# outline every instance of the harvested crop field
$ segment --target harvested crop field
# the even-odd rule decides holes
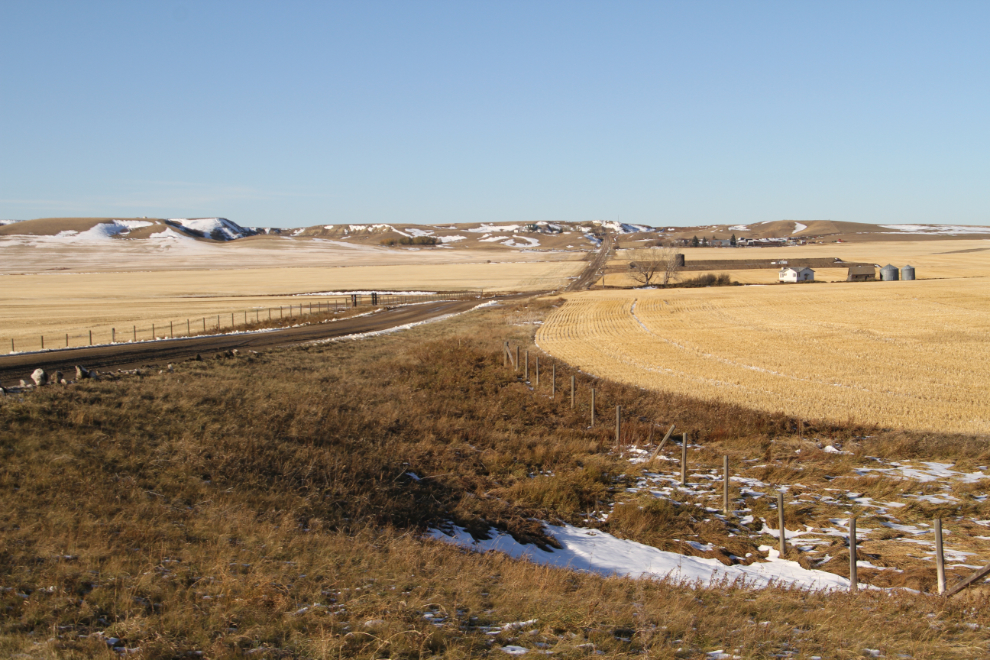
[[[987,375],[990,287],[985,279],[944,281],[652,290],[571,294],[536,335],[542,349],[588,372],[627,383],[811,419],[858,422],[895,428],[966,433],[990,432],[990,398]]]
[[[185,326],[186,319],[221,318],[226,326],[232,312],[240,320],[244,313],[266,315],[272,307],[277,318],[280,308],[329,299],[298,294],[351,290],[450,291],[544,290],[562,286],[585,266],[583,261],[522,262],[385,265],[329,268],[301,267],[99,273],[40,273],[3,276],[4,286],[0,287],[0,306],[5,310],[0,322],[0,341],[6,353],[13,338],[16,346],[38,350],[40,334],[48,335],[48,346],[64,347],[66,333],[71,346],[86,345],[90,329],[96,342],[110,341],[112,327],[127,334],[136,325],[142,338],[147,336],[153,323],[160,330],[172,322]]]

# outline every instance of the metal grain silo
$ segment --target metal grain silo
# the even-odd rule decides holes
[[[881,281],[897,281],[899,278],[899,270],[894,266],[889,264],[881,268]]]
[[[900,272],[900,279],[906,281],[915,280],[915,268],[909,265],[905,265]]]

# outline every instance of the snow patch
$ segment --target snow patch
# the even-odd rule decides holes
[[[882,228],[896,230],[893,232],[882,232],[885,233],[903,233],[926,234],[949,235],[972,234],[990,234],[990,227],[982,226],[964,226],[942,225],[905,225],[878,225]]]
[[[254,233],[225,218],[170,218],[167,222],[177,224],[184,228],[200,233],[204,236],[218,240],[233,240],[251,235]]]
[[[848,579],[827,572],[804,569],[796,562],[779,559],[772,548],[761,546],[769,555],[768,561],[747,566],[741,565],[726,566],[716,559],[680,555],[628,540],[619,539],[605,532],[566,525],[545,527],[563,547],[557,550],[544,551],[535,546],[519,544],[511,535],[500,533],[485,541],[475,541],[465,529],[454,525],[450,534],[436,529],[430,530],[428,537],[480,552],[499,551],[515,558],[524,558],[535,563],[611,576],[653,579],[667,578],[692,583],[710,584],[724,581],[745,583],[749,587],[765,587],[773,584],[817,590],[848,589]]]
[[[795,221],[794,226],[795,224],[793,232],[792,230],[792,235],[798,233],[807,229],[807,226],[801,223]]]

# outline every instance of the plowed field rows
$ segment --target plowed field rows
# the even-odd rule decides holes
[[[673,391],[707,399],[720,399],[763,410],[780,411],[808,419],[851,420],[891,427],[971,433],[990,433],[990,283],[981,278],[971,280],[760,287],[587,292],[568,296],[567,303],[551,315],[536,336],[540,347],[552,354],[597,375],[653,389]]]

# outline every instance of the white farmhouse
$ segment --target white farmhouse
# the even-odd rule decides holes
[[[795,283],[799,282],[814,281],[814,270],[810,268],[784,267],[779,272],[779,282]]]

